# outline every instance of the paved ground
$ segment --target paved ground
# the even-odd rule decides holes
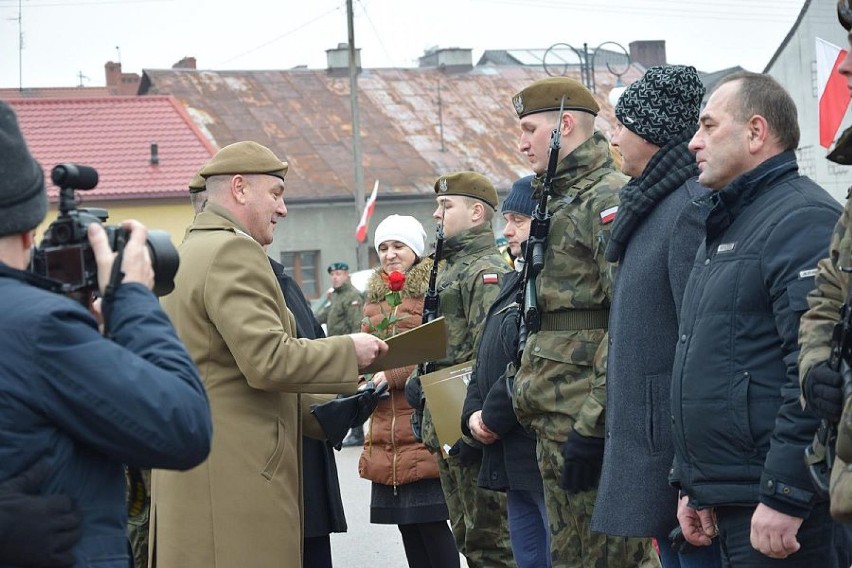
[[[361,448],[343,448],[340,452],[335,452],[346,516],[349,529],[347,533],[331,535],[331,544],[335,568],[405,568],[407,563],[399,531],[395,525],[378,525],[369,523],[370,482],[359,477],[357,469]],[[462,568],[467,566],[462,558]]]

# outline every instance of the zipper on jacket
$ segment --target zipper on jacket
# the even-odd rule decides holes
[[[397,450],[395,438],[395,424],[397,415],[395,409],[394,396],[390,397],[391,401],[392,411],[391,431],[392,457],[392,483],[395,497],[398,493],[397,475],[396,471],[397,463]]]

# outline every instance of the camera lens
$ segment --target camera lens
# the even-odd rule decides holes
[[[179,254],[167,232],[159,230],[149,230],[147,243],[150,256],[155,275],[154,292],[157,296],[162,296],[174,291],[174,278],[179,266]]]

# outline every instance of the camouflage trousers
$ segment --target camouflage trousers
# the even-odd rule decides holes
[[[149,523],[150,509],[150,470],[138,470],[132,471],[126,469],[127,479],[128,521],[127,528],[127,534],[133,557],[133,568],[147,568],[148,564]]]
[[[505,494],[478,488],[477,483],[479,464],[463,467],[459,465],[458,458],[453,456],[443,459],[439,456],[438,460],[441,483],[449,512],[451,529],[459,552],[464,555],[470,568],[513,568],[515,564],[509,537]]]
[[[553,568],[658,568],[662,565],[650,539],[617,537],[591,532],[590,524],[597,491],[593,490],[573,495],[566,493],[560,486],[563,461],[560,442],[539,437],[537,443],[537,457],[542,477],[551,537],[551,556]]]

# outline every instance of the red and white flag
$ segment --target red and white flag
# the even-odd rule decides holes
[[[376,180],[371,194],[366,203],[355,232],[356,238],[359,243],[365,242],[369,221],[374,211],[379,181]]]
[[[848,52],[841,48],[816,37],[816,59],[819,113],[819,131],[820,145],[828,149],[833,142],[847,109],[850,99],[850,95],[845,77],[839,74],[837,70]]]

